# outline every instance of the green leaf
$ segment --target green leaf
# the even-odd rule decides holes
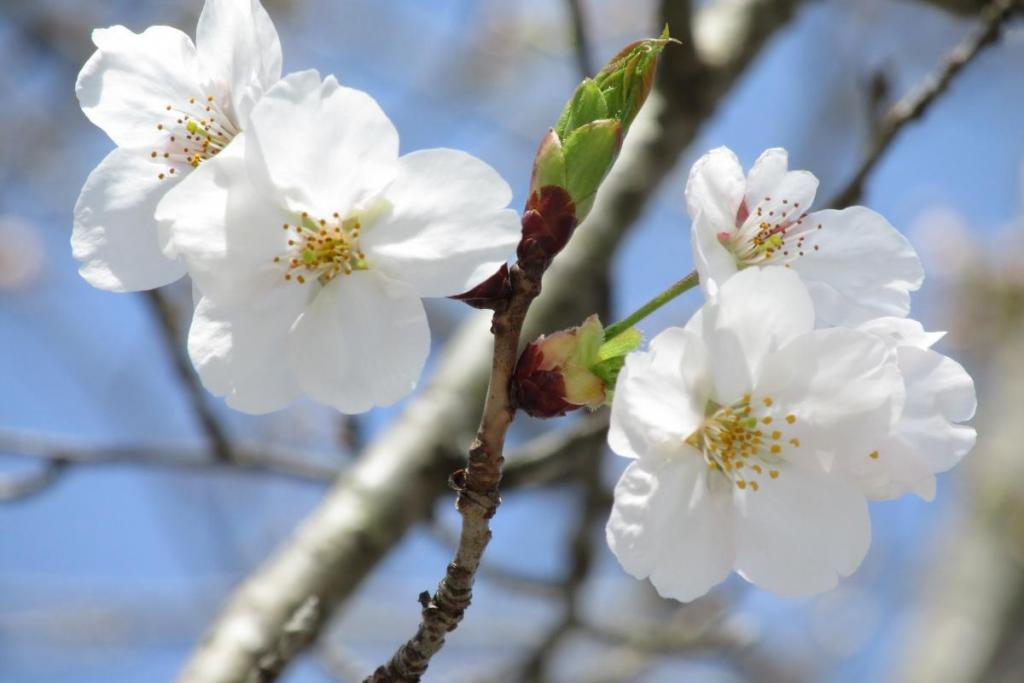
[[[581,221],[589,209],[593,198],[601,182],[614,162],[621,144],[621,126],[616,120],[606,119],[589,123],[577,129],[565,140],[563,150],[566,168],[566,188],[577,207],[577,215]]]
[[[676,41],[668,36],[667,27],[659,38],[638,41],[629,45],[613,58],[609,62],[594,78],[605,97],[608,108],[608,116],[619,120],[627,130],[649,94],[653,81],[658,57],[668,43]]]
[[[594,121],[608,117],[608,106],[603,93],[594,80],[587,78],[579,85],[559,120],[556,130],[560,138],[564,140],[566,136],[582,126]]]
[[[555,131],[551,130],[542,141],[535,158],[530,187],[531,194],[546,186],[552,186],[565,187],[567,182],[566,175],[565,159],[561,143]]]

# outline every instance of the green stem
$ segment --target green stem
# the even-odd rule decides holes
[[[604,337],[605,341],[611,340],[651,314],[681,294],[696,286],[699,282],[698,272],[693,271],[650,300],[634,312],[622,320],[605,328]]]

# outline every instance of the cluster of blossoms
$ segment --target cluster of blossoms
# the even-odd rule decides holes
[[[82,69],[76,88],[84,113],[118,145],[88,177],[76,207],[72,246],[84,279],[114,292],[151,289],[190,275],[196,304],[187,346],[204,385],[236,409],[257,414],[277,410],[304,395],[351,414],[390,404],[412,391],[425,364],[431,339],[421,298],[455,296],[474,306],[499,310],[510,286],[507,258],[515,252],[520,268],[542,273],[585,216],[651,86],[656,59],[668,36],[627,46],[598,75],[581,83],[538,151],[522,219],[507,207],[513,193],[491,166],[461,151],[433,149],[399,155],[398,131],[371,96],[308,70],[281,77],[281,47],[272,22],[257,0],[206,0],[194,43],[178,30],[155,26],[138,35],[120,26],[94,32],[97,50]],[[617,486],[606,538],[628,572],[651,581],[662,595],[686,601],[703,594],[734,571],[774,592],[800,594],[825,590],[860,565],[871,539],[866,500],[935,495],[935,475],[954,466],[973,447],[974,384],[959,364],[929,348],[939,338],[905,316],[924,275],[914,249],[883,217],[863,207],[809,212],[818,184],[811,173],[789,170],[785,151],[768,149],[745,175],[735,155],[721,147],[696,162],[686,188],[697,277],[681,279],[672,297],[699,281],[707,301],[685,326],[663,331],[643,350],[632,319],[605,329],[597,317],[526,346],[511,388],[519,408],[541,417],[612,403],[609,446],[632,461]]]
[[[205,386],[240,411],[260,413],[278,409],[305,395],[352,414],[395,402],[414,388],[428,355],[430,337],[421,297],[453,296],[472,287],[503,265],[521,237],[518,216],[507,206],[513,194],[505,181],[486,163],[455,149],[430,149],[399,156],[398,132],[372,97],[308,70],[281,77],[281,48],[275,28],[258,0],[208,0],[200,16],[195,43],[175,28],[152,27],[138,35],[121,26],[94,31],[95,52],[82,69],[76,89],[84,113],[118,145],[89,176],[76,206],[72,245],[84,278],[96,287],[117,291],[151,289],[190,275],[196,291],[196,307],[188,341],[190,355]]]
[[[695,261],[707,301],[685,326],[665,330],[652,339],[647,350],[627,355],[615,388],[608,443],[616,454],[632,459],[616,487],[607,541],[624,568],[637,578],[649,578],[661,595],[685,601],[701,596],[735,570],[747,580],[780,594],[797,595],[826,591],[857,568],[868,550],[871,535],[867,501],[892,499],[911,492],[930,500],[935,494],[935,474],[952,468],[974,445],[975,429],[961,423],[973,417],[976,396],[971,378],[959,364],[929,348],[943,335],[925,332],[909,314],[909,295],[924,279],[917,256],[907,241],[877,213],[863,207],[809,212],[818,181],[808,172],[789,170],[784,150],[766,150],[745,177],[733,153],[721,147],[705,155],[692,169],[686,189]]]
[[[611,549],[629,574],[650,580],[661,595],[685,601],[700,597],[734,570],[749,581],[780,594],[799,595],[825,591],[858,568],[871,542],[867,500],[888,500],[912,492],[929,501],[935,494],[935,474],[950,469],[973,448],[976,431],[963,423],[974,415],[976,400],[972,379],[958,363],[930,348],[941,337],[908,318],[911,292],[919,288],[924,276],[915,250],[882,216],[864,207],[811,212],[818,179],[806,171],[790,171],[785,150],[767,149],[746,175],[732,151],[719,147],[696,161],[685,187],[697,277],[686,277],[624,322],[604,329],[595,316],[579,327],[540,338],[528,346],[517,369],[516,388],[522,409],[541,418],[612,403],[608,443],[614,452],[632,460],[617,484],[606,536]],[[699,281],[706,301],[686,325],[661,331],[642,352],[638,332],[629,325]]]

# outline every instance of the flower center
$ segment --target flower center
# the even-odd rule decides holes
[[[741,268],[768,262],[789,262],[804,255],[809,251],[820,251],[820,245],[808,241],[817,231],[823,229],[821,224],[807,221],[808,213],[799,211],[800,204],[784,198],[775,200],[767,196],[751,213],[744,200],[737,215],[735,232],[722,232],[718,234],[719,241],[734,254],[737,264]]]
[[[292,234],[287,241],[288,253],[273,259],[274,264],[285,264],[284,281],[302,284],[315,279],[323,285],[339,275],[349,275],[358,270],[365,270],[370,267],[365,254],[359,247],[360,233],[382,213],[390,209],[390,204],[381,198],[367,208],[354,211],[345,216],[338,212],[332,213],[330,218],[318,218],[302,211],[296,224],[284,223],[281,227]]]
[[[240,131],[227,111],[217,103],[216,98],[211,95],[204,98],[193,97],[181,105],[167,104],[163,110],[167,120],[156,125],[163,137],[161,144],[149,153],[151,159],[167,166],[157,177],[162,180],[181,171],[197,167],[201,162],[211,158],[223,150]]]
[[[785,438],[785,426],[794,424],[798,418],[791,414],[783,416],[773,415],[774,400],[768,395],[753,403],[751,395],[746,395],[738,402],[724,407],[709,402],[705,422],[685,441],[701,452],[709,468],[720,471],[739,488],[757,491],[765,479],[774,480],[780,476],[779,466],[784,463],[784,449],[800,447],[800,441],[797,437]]]

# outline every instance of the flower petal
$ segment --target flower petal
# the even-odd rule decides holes
[[[364,92],[340,86],[332,75],[322,81],[317,71],[309,70],[288,75],[270,89],[251,111],[249,159],[251,172],[282,193],[293,213],[307,211],[316,218],[325,218],[336,212],[346,214],[360,203],[376,197],[395,177],[398,167],[398,133],[374,99]]]
[[[281,77],[282,51],[277,32],[268,14],[258,0],[206,0],[199,18],[196,36],[196,49],[206,79],[216,85],[209,89],[231,94],[232,107],[240,122],[245,119],[255,101]]]
[[[415,388],[429,352],[430,334],[425,312],[419,298],[409,285],[390,279],[378,272],[368,270],[337,277],[320,291],[295,326],[288,343],[289,358],[304,391],[312,398],[350,414],[365,412],[374,406],[387,406],[407,395]]]
[[[721,285],[738,271],[738,268],[734,254],[719,241],[715,226],[705,218],[703,213],[699,213],[693,220],[691,230],[691,246],[694,264],[698,273],[701,287],[706,296],[715,296]]]
[[[829,210],[812,213],[804,219],[809,229],[803,248],[804,255],[791,260],[792,266],[808,284],[820,319],[831,324],[855,325],[868,319],[883,316],[904,317],[910,310],[910,292],[919,288],[924,276],[920,260],[910,243],[881,215],[867,208],[856,206],[841,211]]]
[[[771,195],[774,190],[782,183],[788,171],[788,152],[782,148],[771,148],[764,151],[754,163],[747,175],[745,197],[748,207],[754,207],[766,197]]]
[[[857,329],[873,334],[881,338],[892,348],[899,346],[911,346],[922,349],[928,349],[945,336],[946,332],[927,332],[919,321],[910,318],[894,317],[883,317],[869,320],[857,326]]]
[[[222,307],[268,295],[270,289],[283,285],[283,266],[274,263],[274,257],[289,254],[288,234],[281,225],[290,219],[271,201],[272,197],[255,186],[248,174],[245,160],[247,135],[242,133],[218,156],[204,162],[157,205],[156,215],[168,236],[166,252],[179,255],[187,261],[192,278],[203,293],[214,298]]]
[[[867,459],[877,444],[880,435],[887,435],[903,402],[904,392],[902,379],[887,346],[875,336],[845,328],[815,330],[797,338],[772,355],[765,364],[766,370],[755,388],[756,394],[769,396],[774,400],[773,411],[786,440],[796,437],[801,445],[795,449],[784,448],[783,456],[805,462],[819,462],[830,467],[835,460],[837,469],[847,470],[846,463]],[[793,416],[782,425],[782,416]]]
[[[898,347],[896,354],[899,369],[905,383],[906,395],[901,414],[890,435],[880,441],[872,452],[873,457],[854,460],[847,468],[851,476],[856,478],[865,494],[874,499],[889,500],[913,492],[929,501],[934,495],[934,474],[950,470],[973,448],[976,438],[975,428],[961,423],[972,418],[977,407],[973,380],[959,363],[932,350],[910,345]]]
[[[977,406],[974,384],[966,370],[957,362],[934,351],[902,346],[898,352],[898,364],[906,384],[907,398],[896,431],[898,437],[908,442],[927,459],[934,472],[942,472],[954,466],[974,445],[976,434],[972,427],[959,424],[972,418]]]
[[[755,268],[744,269],[723,284],[716,297],[704,307],[704,341],[711,354],[711,364],[715,385],[715,400],[721,404],[732,404],[757,383],[767,355],[812,328],[814,323],[814,313],[810,298],[797,276],[785,268]]]
[[[759,490],[738,492],[736,528],[737,569],[744,578],[761,587],[781,595],[810,595],[835,587],[839,577],[849,576],[861,563],[870,545],[871,531],[866,500],[856,487],[839,477],[814,468],[791,465],[781,465],[779,476],[764,483]]]
[[[179,181],[172,175],[159,180],[160,168],[139,151],[115,149],[95,168],[87,179],[74,209],[74,224],[71,241],[74,257],[81,262],[80,273],[92,286],[113,291],[135,291],[155,288],[177,280],[185,274],[185,263],[166,257],[161,250],[157,224],[154,214],[158,201]]]
[[[891,433],[877,440],[866,457],[863,452],[852,457],[836,461],[836,471],[855,482],[864,495],[873,500],[892,500],[911,492],[917,493],[927,500],[934,496],[934,480],[933,471],[923,454],[906,441]]]
[[[733,503],[727,487],[717,491],[709,487],[702,458],[694,449],[680,457],[656,463],[641,461],[630,463],[615,488],[613,508],[606,528],[606,537],[610,548],[626,571],[637,578],[649,578],[661,596],[688,602],[700,596],[729,576],[735,559]]]
[[[690,172],[685,191],[689,214],[693,219],[702,213],[714,232],[735,232],[737,215],[743,200],[746,184],[742,168],[735,154],[727,147],[719,147],[707,153],[695,162]]]
[[[204,95],[199,87],[195,48],[187,35],[175,29],[163,26],[154,26],[137,35],[121,25],[93,31],[93,41],[98,48],[82,68],[76,84],[76,93],[84,114],[96,125],[104,130],[119,147],[154,148],[162,145],[162,135],[156,125],[168,122],[167,106],[183,106],[190,98]]]
[[[625,365],[617,380],[610,419],[609,444],[614,451],[626,457],[663,457],[676,455],[688,448],[684,442],[697,428],[703,419],[708,389],[707,377],[704,371],[706,353],[699,337],[680,328],[668,328],[651,342],[651,351],[631,353],[626,358]]]
[[[300,397],[302,393],[284,352],[288,331],[303,309],[305,298],[300,288],[279,287],[253,299],[245,305],[222,306],[207,298],[201,298],[196,307],[188,341],[189,354],[204,386],[213,394],[225,397],[227,404],[236,410],[253,414],[262,414],[281,409]]]
[[[361,244],[372,265],[392,277],[410,283],[421,296],[448,296],[469,290],[495,272],[514,251],[521,235],[517,212],[506,208],[513,195],[509,186],[492,167],[467,153],[448,149],[431,149],[412,153],[399,158],[397,178],[383,194],[393,209],[367,228]]]

